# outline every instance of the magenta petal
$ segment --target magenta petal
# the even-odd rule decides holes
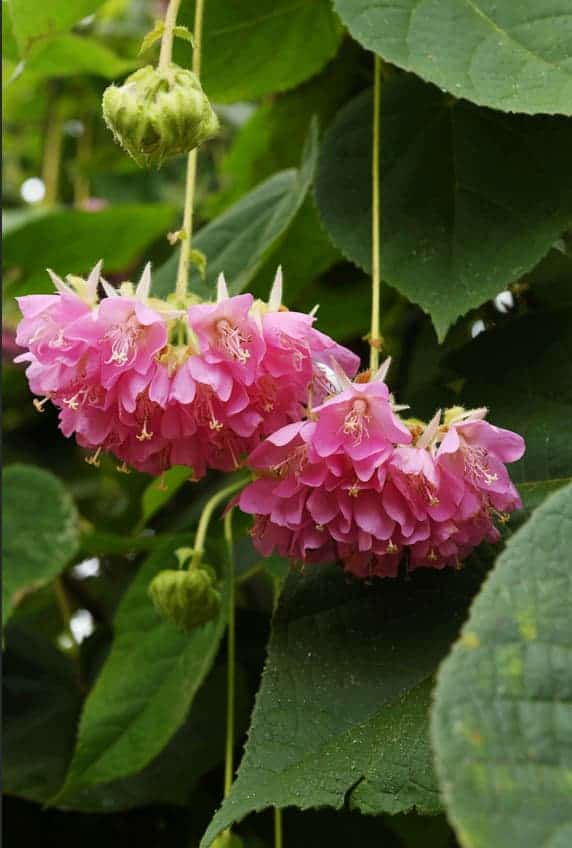
[[[247,486],[240,494],[239,499],[239,505],[241,510],[247,513],[266,515],[270,514],[274,505],[273,492],[276,484],[274,480],[260,478]]]
[[[312,493],[308,499],[307,506],[310,513],[317,524],[324,525],[331,521],[338,513],[339,508],[336,497],[331,493],[316,489]]]

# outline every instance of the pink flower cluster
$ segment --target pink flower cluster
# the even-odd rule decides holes
[[[386,365],[370,382],[351,382],[338,370],[339,392],[312,410],[307,420],[290,424],[275,432],[255,449],[248,460],[257,478],[243,490],[239,498],[240,509],[255,516],[252,534],[255,547],[264,557],[276,550],[281,555],[302,563],[320,563],[341,560],[348,571],[359,577],[396,576],[400,562],[406,562],[408,568],[457,566],[483,540],[494,542],[501,537],[494,520],[506,521],[507,514],[520,506],[520,498],[509,478],[505,464],[521,458],[525,447],[521,436],[485,422],[486,409],[465,412],[461,407],[446,410],[442,424],[440,411],[428,425],[400,420],[385,381]]]
[[[101,451],[111,451],[122,463],[120,471],[130,466],[157,475],[176,464],[191,466],[195,479],[203,477],[208,467],[227,471],[235,469],[266,435],[299,418],[307,401],[319,402],[331,391],[329,362],[335,359],[344,373],[352,377],[359,367],[359,358],[313,327],[313,317],[281,308],[281,274],[279,269],[268,304],[254,300],[250,293],[230,297],[222,274],[218,282],[217,303],[199,303],[181,311],[150,297],[151,274],[148,265],[137,287],[125,283],[118,291],[101,280],[107,296],[99,302],[100,263],[86,280],[69,276],[67,284],[50,271],[57,293],[50,295],[32,295],[18,298],[23,317],[15,341],[27,350],[16,359],[28,363],[27,374],[31,390],[43,398],[34,402],[39,411],[49,399],[60,411],[60,427],[65,436],[75,435],[78,444],[96,452],[87,460],[97,465]]]

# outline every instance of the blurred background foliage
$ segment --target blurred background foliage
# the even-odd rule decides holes
[[[15,585],[13,611],[5,633],[5,827],[8,840],[41,839],[60,846],[89,845],[195,846],[220,802],[224,751],[225,645],[212,635],[213,666],[171,740],[149,752],[146,766],[91,786],[71,785],[60,794],[72,758],[81,706],[123,633],[116,612],[137,601],[137,576],[143,560],[147,578],[191,535],[206,499],[222,484],[217,474],[192,487],[177,468],[170,474],[166,494],[142,474],[119,475],[108,456],[97,471],[85,464],[83,452],[59,433],[55,409],[36,414],[22,368],[14,365],[18,295],[52,290],[45,269],[83,275],[102,257],[105,277],[115,282],[136,277],[147,260],[152,260],[162,292],[174,287],[173,252],[165,233],[176,229],[183,200],[185,158],[173,159],[159,171],[142,171],[117,147],[101,119],[100,100],[105,86],[156,55],[138,55],[142,39],[166,9],[162,0],[3,0],[4,327],[3,332],[4,464],[36,466],[57,476],[74,502],[76,535],[62,562],[42,585]],[[320,303],[318,326],[364,356],[369,316],[368,240],[351,222],[370,219],[366,187],[348,195],[348,180],[359,186],[360,167],[344,175],[345,162],[360,156],[360,142],[343,137],[345,107],[372,86],[372,55],[350,37],[326,0],[298,4],[294,14],[286,2],[206,0],[204,84],[221,120],[221,135],[201,149],[197,201],[197,243],[210,259],[207,284],[223,262],[247,289],[264,296],[280,262],[284,268],[287,305],[306,312]],[[513,255],[486,285],[446,318],[394,272],[383,286],[382,330],[386,352],[392,355],[392,388],[421,417],[439,404],[464,399],[491,405],[496,423],[513,426],[529,439],[529,455],[515,473],[521,483],[557,480],[572,475],[572,450],[560,430],[572,402],[569,365],[572,250],[566,225],[572,205],[564,156],[553,156],[562,204],[555,210],[547,177],[547,203],[538,205],[538,220],[550,211],[552,225],[526,261]],[[284,562],[259,563],[250,545],[246,521],[237,519],[235,547],[238,578],[259,571],[238,586],[237,627],[238,660],[237,755],[244,738],[264,662],[276,580],[284,575]],[[288,846],[348,845],[441,848],[457,844],[443,816],[366,816],[343,810],[284,813]],[[268,812],[246,818],[236,829],[251,848],[272,844],[272,815]],[[558,119],[540,118],[545,124],[524,127],[530,144],[562,133],[553,148],[571,153]],[[25,486],[14,508],[19,515],[41,510],[45,491],[43,479],[31,477],[26,486],[38,487],[39,500],[27,496]],[[329,133],[318,165],[302,157],[314,115],[322,138]],[[429,219],[440,202],[433,189],[448,178],[444,165],[425,191],[419,215]],[[479,251],[487,236],[471,220],[460,249]],[[224,559],[219,525],[208,540],[211,561]],[[136,636],[152,658],[157,647],[145,643],[156,624],[151,618]],[[412,86],[406,74],[387,66],[387,85]],[[189,67],[192,47],[183,41],[176,45],[176,60]],[[389,271],[410,260],[388,245]],[[193,2],[184,2],[179,21],[192,28]],[[416,80],[410,96],[422,99],[434,88]],[[417,224],[403,216],[400,234],[412,238]],[[533,216],[514,240],[526,241],[536,224]],[[189,646],[168,643],[174,663]],[[390,190],[411,201],[405,185]],[[51,527],[37,528],[46,546]],[[542,402],[546,409],[541,422],[533,409]],[[369,145],[366,117],[361,140]],[[165,685],[161,674],[148,690]]]

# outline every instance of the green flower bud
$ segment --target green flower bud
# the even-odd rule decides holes
[[[181,630],[188,632],[218,617],[221,605],[221,594],[215,587],[216,576],[214,570],[208,566],[201,566],[188,570],[165,570],[157,574],[149,586],[149,593],[156,608],[162,617],[172,622]]]
[[[188,152],[216,134],[219,127],[218,119],[196,76],[190,71],[173,64],[163,71],[150,65],[140,69],[128,77],[120,87],[112,85],[105,90],[102,103],[104,119],[117,141],[141,167],[159,167],[166,158]]]

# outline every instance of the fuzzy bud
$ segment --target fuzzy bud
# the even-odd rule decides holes
[[[188,570],[164,570],[157,574],[149,586],[149,593],[157,610],[163,618],[172,622],[178,629],[188,632],[216,618],[219,614],[221,603],[220,593],[215,587],[215,575],[212,568],[202,565]]]
[[[216,134],[219,127],[218,119],[195,74],[172,63],[166,71],[150,66],[139,69],[128,77],[121,86],[111,85],[105,90],[102,103],[105,122],[113,133],[116,140],[141,167],[160,167],[165,159],[192,150]]]

